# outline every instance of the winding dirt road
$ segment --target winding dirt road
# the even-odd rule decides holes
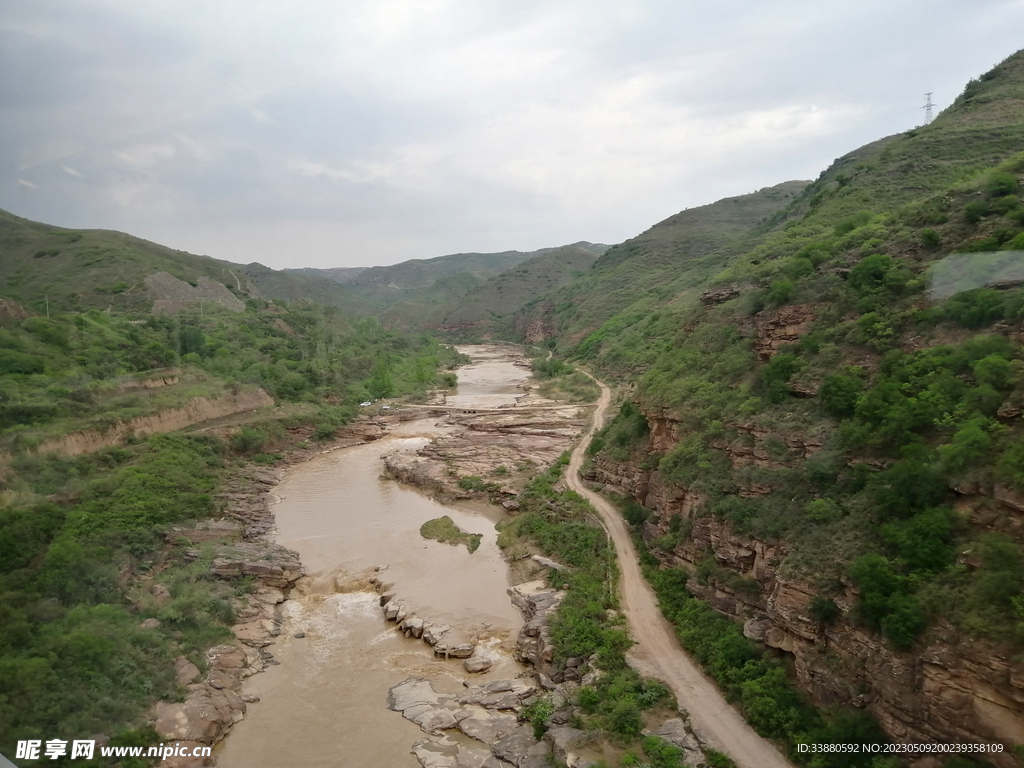
[[[758,735],[725,700],[713,682],[702,673],[682,648],[671,625],[662,615],[654,593],[644,578],[626,522],[610,503],[584,486],[578,475],[586,450],[594,433],[602,423],[611,400],[611,392],[605,384],[591,376],[602,390],[591,426],[573,451],[566,475],[567,485],[586,498],[598,512],[615,546],[621,577],[620,589],[621,607],[628,621],[631,635],[636,644],[629,654],[632,665],[643,675],[663,681],[674,693],[681,707],[688,712],[691,726],[700,739],[713,748],[730,756],[740,768],[793,768],[775,746]]]

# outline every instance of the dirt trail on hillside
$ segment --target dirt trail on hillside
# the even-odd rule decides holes
[[[740,768],[793,768],[774,745],[759,736],[725,700],[713,682],[704,675],[681,647],[672,627],[662,614],[653,591],[643,577],[627,524],[616,509],[606,500],[584,486],[578,475],[587,448],[595,431],[602,423],[611,400],[611,392],[604,383],[591,376],[600,387],[601,393],[591,426],[573,451],[566,475],[567,485],[587,499],[598,512],[615,546],[621,575],[620,592],[622,609],[628,620],[631,635],[636,644],[629,654],[634,667],[642,674],[662,681],[673,691],[681,707],[689,713],[691,727],[698,736],[711,747],[730,756]]]

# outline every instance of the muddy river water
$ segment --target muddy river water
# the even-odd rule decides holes
[[[495,523],[505,514],[497,508],[442,505],[394,481],[380,478],[382,453],[416,450],[445,429],[435,417],[401,424],[377,442],[320,455],[289,470],[276,490],[281,499],[274,509],[280,544],[298,551],[309,577],[284,605],[285,624],[271,649],[279,664],[245,682],[243,693],[260,697],[223,743],[216,760],[221,768],[257,768],[261,766],[391,768],[417,767],[409,746],[424,735],[418,727],[385,707],[388,689],[410,675],[430,678],[438,690],[455,692],[468,676],[460,660],[435,658],[428,644],[406,638],[382,617],[377,594],[360,586],[377,565],[387,565],[386,579],[416,617],[450,624],[478,642],[478,651],[496,661],[490,672],[472,676],[476,682],[517,676],[523,668],[510,656],[522,620],[506,595],[510,575],[496,545]],[[492,407],[512,402],[529,373],[512,365],[505,349],[495,346],[461,347],[475,362],[459,370],[459,390],[447,399],[451,405]],[[472,555],[466,549],[423,539],[418,532],[422,522],[448,514],[462,530],[484,535],[480,548]]]

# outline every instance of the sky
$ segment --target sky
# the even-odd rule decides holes
[[[361,0],[0,0],[0,209],[64,227],[117,229],[179,249],[237,262],[282,267],[368,266],[461,252],[526,251],[580,241],[619,243],[681,210],[793,179],[815,179],[834,159],[870,141],[922,124],[927,91],[939,109],[948,106],[967,83],[1019,49],[1024,21],[1024,0],[717,0]]]

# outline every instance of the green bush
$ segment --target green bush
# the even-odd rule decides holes
[[[882,254],[873,254],[864,258],[851,270],[847,280],[848,284],[861,294],[880,289],[884,284],[886,278],[896,267],[895,261],[889,256]]]
[[[844,218],[837,223],[834,228],[834,234],[838,237],[845,235],[871,222],[875,215],[871,211],[863,210]]]
[[[257,452],[262,448],[266,441],[266,436],[263,432],[252,427],[246,426],[241,429],[233,435],[230,441],[231,448],[238,453],[247,454],[252,454]]]
[[[826,626],[833,624],[842,615],[842,611],[832,598],[816,595],[811,600],[808,605],[808,613],[814,621],[821,625]]]
[[[795,287],[792,281],[788,279],[781,279],[772,282],[765,296],[766,302],[772,306],[777,306],[789,303],[795,292]]]
[[[941,245],[941,237],[938,232],[933,229],[928,228],[923,230],[921,233],[921,242],[924,247],[929,250],[937,250]]]
[[[976,330],[989,325],[1003,318],[1005,309],[1005,299],[1003,294],[995,290],[983,288],[976,288],[955,295],[947,300],[943,306],[943,313],[945,317],[967,328]]]
[[[990,202],[977,200],[967,204],[964,209],[964,218],[968,223],[975,224],[987,216],[992,212],[991,206]]]
[[[1013,174],[1006,172],[994,172],[986,179],[984,187],[987,194],[990,198],[999,198],[1014,194],[1018,191],[1019,187],[1017,177]]]
[[[845,418],[853,415],[859,398],[864,389],[864,383],[859,379],[851,376],[839,374],[833,374],[825,378],[818,392],[819,401],[828,413],[838,418]]]
[[[334,438],[337,428],[335,425],[328,423],[323,423],[316,426],[313,431],[312,436],[315,440],[322,441],[328,441]]]
[[[43,373],[45,367],[43,362],[40,358],[10,349],[0,349],[0,373],[26,375]]]

